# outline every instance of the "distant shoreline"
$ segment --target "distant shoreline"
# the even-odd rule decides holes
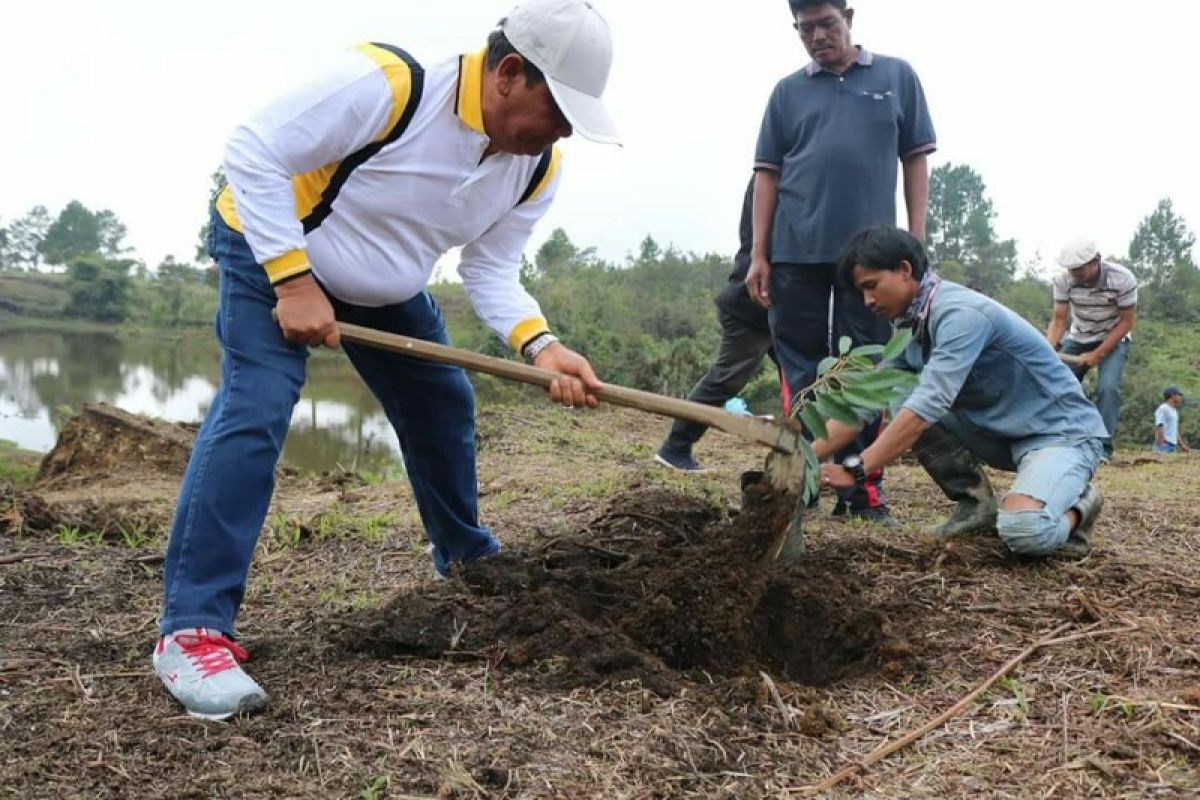
[[[0,437],[0,481],[10,481],[18,485],[28,482],[37,472],[45,453],[20,448],[15,442]]]

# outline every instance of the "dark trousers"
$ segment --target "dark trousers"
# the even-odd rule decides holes
[[[841,336],[849,336],[854,345],[887,343],[892,334],[892,325],[868,311],[858,293],[838,287],[835,280],[835,264],[772,264],[770,292],[772,304],[768,315],[776,353],[783,377],[781,388],[785,413],[790,413],[794,400],[815,381],[819,362],[829,355]],[[870,476],[865,486],[839,492],[839,498],[855,509],[884,505],[882,469]],[[838,461],[853,453],[859,453],[873,442],[880,431],[882,418],[878,417],[864,428],[854,442],[836,455]]]
[[[764,356],[773,355],[766,310],[750,301],[744,282],[731,282],[715,299],[722,335],[717,356],[709,370],[693,388],[688,396],[688,400],[712,406],[720,406],[739,393],[759,371]],[[668,448],[688,451],[706,432],[707,426],[700,423],[678,420],[672,426],[667,441]]]

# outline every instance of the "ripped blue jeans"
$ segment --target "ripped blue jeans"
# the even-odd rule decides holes
[[[1006,440],[987,436],[969,428],[952,412],[938,422],[952,433],[980,460],[997,469],[1017,473],[1009,493],[1029,496],[1045,504],[1040,510],[1000,511],[997,520],[997,531],[1002,540],[1013,553],[1031,556],[1048,555],[1062,546],[1070,535],[1071,525],[1067,512],[1078,500],[1090,482],[1104,453],[1102,441],[1098,438],[1087,439],[1079,443],[1028,447],[1019,440]]]

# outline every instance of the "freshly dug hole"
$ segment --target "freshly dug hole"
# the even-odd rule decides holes
[[[384,656],[402,655],[484,657],[516,669],[537,664],[536,675],[557,687],[636,679],[660,694],[676,692],[684,679],[752,677],[762,670],[787,680],[818,686],[876,666],[886,641],[883,615],[857,607],[866,581],[827,559],[806,558],[796,565],[767,564],[760,559],[781,512],[790,516],[792,504],[767,492],[752,498],[746,509],[731,517],[720,509],[664,489],[635,490],[613,498],[605,512],[580,529],[525,552],[508,552],[460,570],[458,578],[433,595],[396,597],[385,609],[361,613],[345,643]]]

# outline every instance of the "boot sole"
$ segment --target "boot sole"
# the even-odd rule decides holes
[[[924,531],[919,535],[919,539],[928,544],[938,544],[961,538],[984,536],[991,534],[995,534],[996,530],[995,524],[946,534],[940,534],[928,531]]]

